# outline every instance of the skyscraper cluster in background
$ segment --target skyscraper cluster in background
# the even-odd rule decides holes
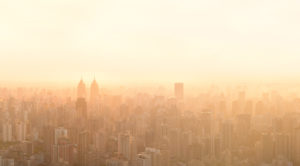
[[[1,127],[0,158],[0,166],[154,166],[292,166],[300,166],[300,99],[296,95],[282,96],[279,91],[265,92],[255,97],[247,97],[247,91],[240,88],[235,88],[224,91],[219,88],[214,87],[196,96],[191,96],[184,94],[184,83],[175,83],[171,93],[167,96],[150,94],[143,92],[117,95],[108,92],[104,94],[94,78],[88,91],[83,79],[79,82],[76,91],[68,90],[53,90],[29,88],[22,88],[14,89],[0,88],[0,123]]]

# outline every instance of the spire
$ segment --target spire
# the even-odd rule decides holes
[[[85,83],[83,81],[82,76],[81,79],[77,87],[77,97],[80,98],[85,98],[86,96],[86,90]]]
[[[95,76],[94,74],[94,79],[91,84],[90,91],[90,101],[96,101],[99,96],[99,87],[96,80]]]

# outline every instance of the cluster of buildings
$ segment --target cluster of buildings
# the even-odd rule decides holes
[[[184,95],[184,83],[175,83],[173,94],[167,96],[138,93],[120,95],[106,94],[101,93],[97,83],[94,79],[88,91],[82,79],[76,88],[76,95],[74,99],[72,90],[60,91],[41,89],[21,89],[12,90],[4,88],[0,88],[0,123],[1,127],[0,134],[0,166],[211,166],[300,166],[300,99],[295,96],[282,96],[276,91],[265,93],[261,96],[246,98],[246,90],[234,89],[226,93],[216,90],[201,94],[195,97]]]

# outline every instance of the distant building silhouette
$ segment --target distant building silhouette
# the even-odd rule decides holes
[[[99,87],[95,79],[94,79],[90,87],[90,102],[92,103],[96,103],[99,98]]]
[[[87,166],[88,164],[87,158],[88,148],[88,143],[89,133],[86,131],[82,132],[79,135],[78,153],[79,157],[78,155],[79,165],[82,166]]]
[[[82,79],[81,79],[77,87],[77,98],[86,98],[86,88],[85,84]]]
[[[184,84],[182,83],[175,83],[174,86],[174,94],[177,99],[183,99],[184,95]]]
[[[85,97],[86,99],[86,88],[85,84],[82,79],[81,79],[77,87],[77,92],[76,109],[76,117],[80,119],[87,119],[87,103]]]
[[[87,103],[85,99],[86,98],[78,98],[76,102],[76,110],[77,116],[78,118],[82,118],[87,119]]]
[[[3,136],[2,141],[5,142],[11,142],[13,140],[12,135],[12,125],[8,122],[7,122],[3,124],[2,131],[2,138]]]

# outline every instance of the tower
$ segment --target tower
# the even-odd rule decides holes
[[[78,153],[79,165],[82,166],[87,166],[87,161],[88,163],[87,158],[88,148],[88,144],[89,132],[85,131],[83,133],[82,131],[79,135]]]
[[[95,79],[95,77],[90,87],[90,101],[91,103],[95,103],[97,100],[99,96],[99,87]]]
[[[86,98],[85,100],[86,96],[86,89],[85,84],[82,79],[81,79],[77,87],[77,95],[76,108],[77,118],[82,118],[87,119],[87,107]]]
[[[300,165],[300,127],[297,127],[293,129],[292,134],[292,160],[295,165]]]
[[[269,133],[264,133],[262,136],[262,152],[263,156],[262,154],[263,160],[264,162],[269,163],[272,161],[274,149],[272,148],[274,148],[272,135]]]
[[[17,122],[15,128],[16,126],[16,140],[22,142],[20,141],[24,141],[26,138],[26,124],[25,124],[22,122]]]
[[[4,123],[2,127],[3,127],[2,130],[2,135],[3,139],[2,137],[3,142],[11,142],[12,140],[12,126],[9,122],[5,122],[7,123]]]
[[[182,83],[175,83],[174,86],[174,94],[177,99],[183,99],[184,95],[184,84]]]
[[[118,153],[127,159],[130,159],[130,137],[129,133],[122,133],[118,135]]]
[[[85,84],[82,79],[81,79],[77,87],[77,98],[85,98],[86,96],[86,88]]]
[[[77,117],[80,118],[87,119],[87,104],[85,98],[78,98],[76,102],[76,107]]]
[[[233,125],[231,121],[227,120],[221,124],[221,130],[220,135],[221,133],[221,139],[222,149],[225,150],[230,150],[232,149],[233,133]]]

